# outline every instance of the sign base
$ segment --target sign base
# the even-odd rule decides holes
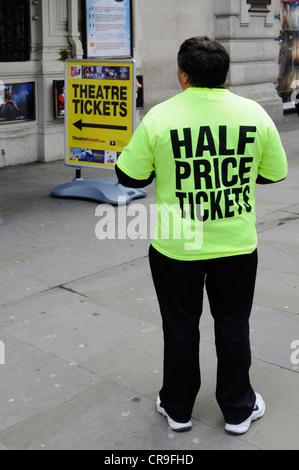
[[[106,178],[75,178],[72,182],[64,184],[55,188],[51,192],[52,197],[69,198],[80,198],[92,200],[113,205],[124,205],[129,203],[134,199],[146,197],[147,193],[145,190],[129,188],[123,186],[114,179]]]

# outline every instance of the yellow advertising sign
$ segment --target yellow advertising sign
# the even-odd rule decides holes
[[[66,65],[66,149],[65,162],[67,166],[85,167],[83,166],[94,167],[114,168],[118,157],[124,148],[129,142],[135,129],[136,97],[136,81],[135,62],[131,60],[123,61],[118,60],[110,61],[85,61],[67,60]]]

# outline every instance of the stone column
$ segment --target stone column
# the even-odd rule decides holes
[[[72,57],[78,59],[83,59],[83,52],[82,43],[80,39],[79,24],[79,6],[78,1],[68,0],[68,34],[69,42],[72,47]]]
[[[215,38],[221,42],[228,50],[231,56],[231,68],[227,84],[228,88],[233,92],[259,102],[276,122],[283,117],[283,104],[277,93],[275,86],[279,72],[278,62],[279,46],[275,38],[279,37],[280,25],[279,20],[275,19],[280,10],[280,0],[272,0],[270,5],[264,7],[266,11],[249,11],[256,10],[245,0],[215,0]]]
[[[54,111],[53,80],[64,80],[64,63],[59,60],[60,56],[60,50],[67,50],[71,56],[82,57],[82,45],[79,40],[78,23],[78,0],[43,0],[39,3],[40,7],[40,51],[38,64],[37,85],[37,109],[38,129],[39,151],[39,161],[48,162],[53,160],[62,159],[64,155],[64,124],[63,120],[54,120]]]

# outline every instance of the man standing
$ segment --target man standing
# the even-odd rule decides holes
[[[121,184],[131,187],[144,187],[155,179],[158,216],[156,233],[150,248],[150,264],[162,315],[165,347],[164,352],[164,374],[163,385],[157,401],[157,410],[168,419],[169,426],[175,431],[182,432],[192,429],[191,415],[201,383],[199,360],[199,323],[202,312],[203,292],[205,286],[215,324],[215,334],[218,363],[216,397],[225,419],[225,431],[234,434],[242,434],[248,431],[252,421],[262,418],[265,412],[265,404],[261,396],[253,390],[250,381],[251,354],[249,332],[249,320],[252,308],[257,268],[257,240],[255,206],[255,185],[278,182],[287,176],[287,159],[276,127],[266,112],[255,102],[233,94],[224,87],[230,65],[230,55],[220,43],[205,37],[190,38],[182,44],[178,56],[178,76],[183,92],[155,107],[147,114],[118,160],[116,171]]]

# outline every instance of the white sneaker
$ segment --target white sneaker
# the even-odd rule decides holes
[[[266,411],[266,407],[265,403],[263,399],[260,395],[256,393],[256,403],[252,414],[247,420],[242,423],[238,425],[226,424],[225,427],[225,431],[229,434],[238,435],[246,434],[250,427],[252,422],[260,419],[264,416]]]
[[[178,432],[186,432],[191,430],[192,428],[192,422],[190,421],[186,423],[179,423],[173,420],[166,412],[161,402],[160,397],[161,396],[158,396],[157,401],[157,411],[162,415],[167,418],[169,426],[173,431]]]

